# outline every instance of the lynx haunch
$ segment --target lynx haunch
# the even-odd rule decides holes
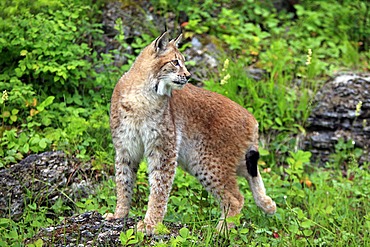
[[[165,215],[169,196],[178,164],[186,171],[196,177],[206,190],[212,193],[220,203],[222,216],[217,229],[221,230],[224,218],[239,214],[244,204],[244,199],[239,190],[236,177],[241,176],[248,180],[256,204],[266,213],[273,214],[276,210],[276,204],[265,192],[265,188],[257,166],[259,157],[258,146],[258,124],[254,117],[245,109],[224,96],[187,84],[190,74],[186,68],[184,56],[176,49],[182,35],[168,42],[166,31],[157,38],[140,53],[130,70],[121,77],[116,86],[112,96],[110,122],[112,135],[116,153],[115,162],[117,194],[117,203],[114,215],[109,215],[107,219],[126,217],[129,212],[138,166],[143,157],[147,157],[150,191],[148,207],[144,220],[138,224],[138,229],[152,235],[156,225],[162,221]]]

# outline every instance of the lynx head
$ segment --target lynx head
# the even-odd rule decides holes
[[[166,95],[171,96],[172,90],[175,89],[182,89],[187,82],[191,74],[188,71],[185,66],[185,58],[180,52],[177,47],[181,39],[182,33],[176,38],[168,42],[167,31],[166,31],[153,41],[149,46],[154,60],[153,67],[154,74],[153,87],[159,95]]]

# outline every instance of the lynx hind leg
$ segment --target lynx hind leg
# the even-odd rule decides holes
[[[132,161],[127,158],[124,154],[124,152],[117,152],[115,161],[116,194],[117,199],[116,204],[116,208],[114,214],[107,214],[106,217],[107,220],[115,219],[119,218],[123,218],[127,216],[129,212],[131,204],[133,190],[135,185],[136,178],[136,174],[138,169],[139,162]]]
[[[221,218],[216,229],[220,232],[224,232],[224,230],[234,227],[234,224],[230,223],[226,224],[224,220],[225,218],[234,216],[239,214],[244,204],[244,198],[240,192],[237,182],[236,177],[235,171],[227,170],[227,169],[233,167],[224,164],[221,162],[215,162],[209,165],[199,165],[197,170],[194,174],[207,191],[213,194],[214,197],[219,201],[222,212]]]
[[[257,206],[259,206],[265,213],[272,214],[276,213],[276,204],[270,197],[266,195],[265,187],[260,174],[258,170],[258,164],[259,154],[258,149],[253,145],[247,152],[245,156],[245,160],[240,163],[238,171],[238,175],[242,176],[246,178],[249,184],[253,196]]]

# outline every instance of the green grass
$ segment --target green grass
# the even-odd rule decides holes
[[[275,11],[268,1],[251,0],[229,4],[224,1],[194,1],[191,5],[186,1],[177,2],[166,1],[152,1],[155,12],[167,18],[171,10],[179,20],[182,12],[188,13],[189,22],[184,27],[185,37],[190,38],[196,34],[213,42],[224,54],[217,58],[220,65],[216,73],[209,74],[209,78],[203,82],[205,88],[225,95],[251,111],[259,122],[261,155],[260,168],[268,194],[277,202],[278,210],[274,216],[264,215],[255,204],[246,181],[239,179],[240,187],[245,197],[245,205],[240,215],[231,219],[237,225],[225,239],[214,232],[220,213],[217,203],[194,178],[179,169],[176,176],[164,223],[179,222],[188,227],[180,230],[179,235],[167,241],[154,241],[157,246],[370,246],[370,175],[368,162],[359,167],[356,161],[362,152],[341,139],[325,168],[317,168],[317,164],[310,162],[311,153],[297,149],[297,137],[305,134],[306,121],[312,108],[313,97],[327,79],[339,70],[370,71],[369,4],[365,1],[301,1],[301,5],[296,5],[296,17],[289,13]],[[38,203],[32,191],[27,191],[24,213],[19,219],[0,218],[0,246],[21,246],[24,239],[31,237],[42,227],[59,223],[65,215],[95,210],[103,214],[115,210],[115,184],[112,179],[114,154],[109,127],[109,101],[115,83],[128,68],[139,51],[154,38],[152,33],[144,33],[139,37],[126,37],[121,31],[115,38],[124,49],[133,46],[135,54],[125,54],[129,62],[118,69],[112,65],[113,57],[120,52],[115,50],[102,54],[95,52],[103,47],[103,28],[99,19],[104,1],[83,0],[59,2],[37,0],[30,4],[23,0],[17,0],[8,5],[0,4],[0,32],[5,33],[0,39],[0,111],[0,168],[5,168],[30,154],[51,150],[61,150],[86,162],[91,162],[95,173],[99,178],[96,193],[79,200],[70,197],[69,203],[59,200],[49,208]],[[141,163],[131,216],[144,216],[149,192],[145,165]],[[138,246],[149,243],[140,235],[125,231],[121,237],[122,245],[130,243]],[[260,81],[254,81],[245,71],[251,66],[267,71]],[[343,175],[341,169],[344,163],[347,175]],[[117,21],[117,31],[123,22]],[[39,241],[35,246],[43,245]]]
[[[333,246],[333,242],[337,246],[367,246],[370,242],[369,228],[370,224],[370,184],[369,165],[359,168],[354,164],[348,171],[351,175],[351,179],[343,177],[340,170],[313,168],[305,178],[306,183],[302,182],[295,176],[286,176],[282,175],[291,172],[290,168],[268,172],[262,172],[267,191],[277,203],[278,209],[276,214],[272,216],[266,215],[255,205],[247,182],[243,179],[239,180],[240,188],[245,196],[245,205],[240,215],[232,219],[237,225],[236,229],[231,230],[227,239],[223,238],[214,232],[214,228],[217,224],[220,213],[217,203],[202,187],[195,179],[180,169],[178,170],[169,202],[167,215],[164,222],[165,226],[171,222],[181,222],[190,231],[186,237],[174,238],[166,242],[164,246],[174,246],[175,242],[180,241],[181,246],[274,246]],[[134,204],[130,213],[131,216],[144,216],[148,194],[146,175],[146,164],[142,163],[139,172],[138,187],[136,195],[141,200],[134,199]],[[114,198],[112,181],[108,181],[110,190],[103,189],[90,199],[99,198]],[[114,208],[111,202],[102,200],[97,208],[103,213]],[[111,204],[110,209],[100,205]],[[163,245],[159,242],[158,247]]]
[[[217,221],[220,214],[217,203],[201,186],[195,179],[179,169],[177,173],[164,224],[171,222],[180,222],[187,225],[189,232],[185,237],[181,235],[168,241],[165,246],[174,246],[174,242],[180,242],[182,246],[254,246],[258,245],[267,246],[334,246],[359,246],[367,246],[370,242],[369,230],[370,222],[370,176],[366,167],[359,168],[354,166],[349,171],[353,180],[342,176],[341,171],[316,168],[312,170],[307,178],[313,183],[309,186],[302,184],[288,176],[283,179],[280,171],[264,172],[262,174],[268,193],[277,203],[278,209],[276,214],[272,216],[265,215],[258,209],[253,200],[245,179],[240,179],[240,188],[245,196],[245,205],[241,214],[233,219],[237,227],[231,230],[227,239],[221,237],[215,233],[213,227],[217,225]],[[3,241],[16,245],[26,236],[31,237],[40,226],[55,224],[59,220],[51,220],[45,216],[46,208],[37,208],[36,203],[28,204],[20,223],[1,218],[0,225]],[[114,210],[114,184],[112,180],[106,180],[99,188],[96,194],[77,202],[74,210],[81,213],[85,211],[97,210],[101,213]],[[148,192],[146,176],[146,164],[142,163],[139,173],[138,188],[130,216],[144,215]],[[66,210],[59,206],[55,206],[56,212]],[[157,246],[164,246],[159,241]],[[3,247],[6,242],[0,242]]]

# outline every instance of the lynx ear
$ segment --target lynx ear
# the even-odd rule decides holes
[[[181,41],[182,37],[182,33],[180,33],[176,38],[170,41],[171,42],[173,42],[176,46],[176,48]]]
[[[162,51],[166,50],[166,48],[168,44],[168,37],[167,32],[168,32],[167,30],[160,35],[160,36],[155,39],[154,44],[155,51],[158,53]]]

